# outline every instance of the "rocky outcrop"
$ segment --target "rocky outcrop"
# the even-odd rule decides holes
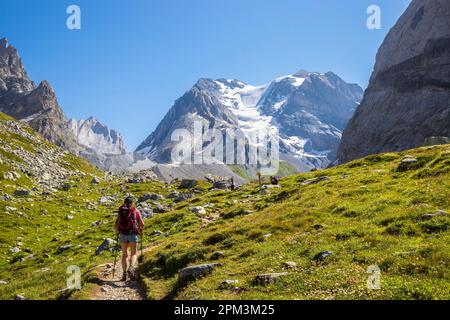
[[[50,141],[73,152],[78,152],[80,149],[72,132],[69,130],[67,120],[58,103],[55,92],[51,86],[47,81],[43,81],[37,86],[29,78],[26,72],[21,59],[16,48],[9,45],[7,39],[4,38],[0,40],[0,111],[13,117],[18,120],[28,123],[34,130]]]
[[[450,137],[450,0],[414,0],[387,36],[378,52],[375,67],[363,100],[344,132],[338,152],[338,163],[344,163],[371,154],[392,151],[399,151],[421,146],[429,137]]]
[[[68,124],[73,133],[76,137],[79,144],[95,150],[104,155],[124,155],[126,151],[125,145],[121,134],[116,131],[109,128],[94,117],[91,117],[86,120],[80,120],[70,119]]]

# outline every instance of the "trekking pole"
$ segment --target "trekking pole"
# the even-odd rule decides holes
[[[114,279],[115,275],[117,261],[117,257],[118,253],[117,255],[118,250],[117,249],[119,239],[118,235],[117,238],[116,245],[113,250],[114,252],[114,264],[113,268],[112,279]]]
[[[140,246],[141,256],[142,258],[140,259],[143,259],[143,244],[144,232],[144,228],[142,228],[141,237]]]

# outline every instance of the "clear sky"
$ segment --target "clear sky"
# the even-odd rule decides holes
[[[301,69],[324,72],[333,71],[347,81],[366,87],[373,67],[376,52],[384,37],[411,1],[409,0],[106,0],[0,0],[0,37],[7,37],[12,45],[18,48],[30,76],[34,81],[49,80],[57,93],[60,104],[68,117],[86,118],[92,115],[123,134],[129,149],[132,150],[150,134],[176,99],[189,89],[199,77],[218,78],[235,78],[254,85],[264,84],[279,76],[293,73]],[[66,26],[66,9],[71,3],[81,7],[81,30],[68,30]],[[367,9],[372,3],[381,7],[382,30],[370,30],[366,27]]]

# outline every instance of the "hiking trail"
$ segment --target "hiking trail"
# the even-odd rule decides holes
[[[146,300],[146,296],[145,291],[140,279],[140,275],[138,275],[137,280],[128,280],[125,282],[121,281],[122,275],[121,254],[119,251],[117,260],[115,274],[114,278],[112,278],[114,261],[97,266],[97,278],[95,282],[94,287],[91,292],[90,297],[91,300]],[[144,249],[144,253],[156,248],[152,246]]]

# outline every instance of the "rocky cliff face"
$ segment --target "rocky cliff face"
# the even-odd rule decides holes
[[[450,137],[450,0],[414,0],[387,36],[379,50],[369,86],[365,93],[364,98],[344,132],[338,153],[338,161],[342,163],[371,154],[390,151],[397,151],[421,146],[427,138],[434,136]]]
[[[67,120],[59,105],[54,91],[50,84],[46,81],[41,82],[37,87],[29,78],[26,72],[21,59],[16,48],[8,44],[7,40],[4,38],[0,40],[0,111],[26,123],[48,140],[71,151],[76,152],[80,149],[73,134],[69,129]]]
[[[68,124],[73,133],[76,137],[78,143],[86,147],[93,149],[102,154],[107,155],[121,155],[126,153],[125,145],[122,136],[116,131],[111,129],[93,117],[86,120],[80,120],[70,119]]]
[[[362,97],[363,91],[358,85],[348,84],[331,72],[325,74],[303,71],[295,74],[278,78],[268,85],[260,86],[253,86],[238,80],[217,79],[219,80],[200,79],[185,95],[178,99],[153,133],[138,147],[137,152],[159,163],[170,163],[171,150],[176,143],[171,141],[171,134],[176,129],[184,128],[190,131],[194,121],[201,121],[208,127],[223,130],[230,128],[237,129],[247,137],[253,133],[262,131],[270,133],[279,131],[281,159],[288,161],[301,171],[326,166],[335,159],[336,151],[344,128]]]

